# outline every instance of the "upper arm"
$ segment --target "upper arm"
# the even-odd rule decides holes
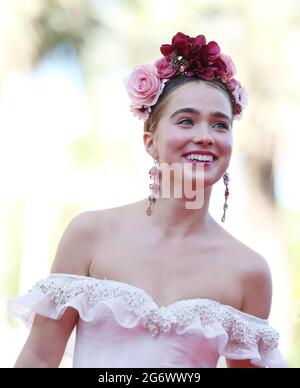
[[[59,366],[62,357],[69,337],[78,319],[78,314],[76,310],[72,308],[68,308],[60,319],[56,320],[36,314],[30,334],[24,347],[17,361],[16,366],[21,367],[42,365],[45,366]],[[91,258],[91,250],[94,236],[89,211],[78,215],[71,220],[64,232],[58,245],[51,271],[53,273],[63,273],[83,275],[88,275],[88,270]]]
[[[34,319],[33,325],[27,340],[16,362],[15,367],[20,368],[58,367],[63,356],[67,342],[78,318],[77,313],[74,309],[68,308],[62,317],[58,320],[51,319],[37,314]]]
[[[272,300],[272,284],[271,273],[268,265],[264,258],[259,255],[255,255],[250,262],[249,266],[243,275],[243,302],[242,311],[249,314],[256,316],[263,319],[268,319],[270,312]],[[232,360],[226,359],[227,366],[231,368],[256,368],[249,360]]]

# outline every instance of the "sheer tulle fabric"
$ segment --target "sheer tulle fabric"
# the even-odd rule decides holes
[[[82,276],[63,274],[53,274],[35,284],[28,293],[8,302],[9,310],[30,325],[35,315],[39,314],[54,319],[59,319],[68,307],[78,310],[79,318],[76,328],[76,337],[73,358],[73,367],[150,367],[163,368],[190,367],[194,368],[205,367],[212,368],[216,367],[219,357],[223,356],[229,359],[241,360],[250,359],[254,365],[273,368],[286,367],[286,363],[278,348],[278,333],[264,320],[208,299],[188,299],[180,300],[168,306],[158,306],[152,298],[143,289],[121,282],[104,279],[96,279]]]

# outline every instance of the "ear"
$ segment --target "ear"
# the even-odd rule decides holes
[[[152,156],[152,158],[156,159],[157,161],[158,157],[158,154],[156,145],[156,141],[155,136],[152,132],[148,131],[145,131],[143,135],[143,139],[145,148],[148,154]]]

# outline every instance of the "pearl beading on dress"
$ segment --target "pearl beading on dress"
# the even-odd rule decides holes
[[[137,318],[141,320],[142,326],[154,336],[168,333],[173,329],[182,330],[192,323],[195,318],[199,316],[202,326],[221,325],[228,335],[229,341],[238,345],[248,344],[258,346],[260,350],[265,351],[277,348],[279,335],[275,330],[262,320],[243,313],[233,308],[208,299],[186,299],[180,300],[168,306],[157,306],[151,297],[144,290],[129,284],[111,280],[82,277],[62,277],[51,275],[49,277],[36,283],[34,287],[40,290],[51,298],[56,305],[64,305],[79,295],[86,295],[88,306],[93,307],[99,302],[119,298],[125,308]]]

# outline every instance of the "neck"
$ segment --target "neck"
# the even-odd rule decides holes
[[[157,198],[155,203],[152,208],[152,213],[150,217],[150,221],[154,227],[158,229],[162,236],[170,238],[174,237],[177,238],[183,238],[195,234],[203,233],[207,230],[208,226],[212,224],[213,220],[208,210],[212,187],[204,188],[204,195],[203,204],[200,208],[194,209],[190,209],[186,208],[187,198]]]

